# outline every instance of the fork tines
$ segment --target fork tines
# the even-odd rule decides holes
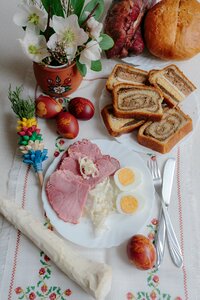
[[[157,159],[156,161],[156,156],[154,155],[147,161],[147,165],[148,167],[151,171],[153,179],[160,178],[161,178],[161,175],[160,170],[158,166]]]

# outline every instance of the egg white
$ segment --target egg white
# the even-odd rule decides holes
[[[123,167],[116,171],[114,175],[114,181],[118,188],[122,191],[131,191],[136,189],[142,182],[142,176],[141,172],[137,169],[132,167]],[[123,185],[119,180],[118,176],[120,171],[125,168],[130,169],[134,174],[135,175],[135,179],[134,182],[128,185]]]
[[[122,192],[117,196],[116,203],[116,208],[119,213],[127,215],[133,215],[139,212],[144,208],[145,204],[145,200],[144,198],[140,193],[136,192]],[[124,212],[121,208],[121,200],[124,196],[128,196],[130,195],[137,199],[138,203],[138,207],[137,208],[134,212],[130,213],[128,213]]]

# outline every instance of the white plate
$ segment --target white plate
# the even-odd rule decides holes
[[[179,106],[183,112],[187,114],[192,118],[193,124],[193,130],[194,130],[198,121],[199,117],[199,107],[197,93],[195,90],[194,92],[187,97],[184,101],[179,104]],[[141,145],[137,142],[137,129],[132,132],[127,134],[124,134],[118,137],[114,137],[118,142],[124,145],[130,149],[130,150],[134,150],[141,153],[152,154],[157,154],[159,153],[149,148],[145,147]],[[111,94],[106,90],[108,89],[104,88],[101,95],[99,102],[99,111],[102,122],[107,134],[109,134],[105,126],[101,115],[101,111],[105,105],[110,104],[112,103],[112,99]],[[187,140],[187,138],[191,136],[192,132],[189,134],[176,145],[175,147],[182,142]]]
[[[76,225],[64,222],[63,220],[59,219],[49,203],[46,195],[45,188],[48,178],[56,168],[59,161],[63,153],[55,159],[48,169],[45,175],[42,193],[42,199],[45,211],[52,224],[59,233],[65,238],[79,245],[91,248],[109,248],[120,244],[130,237],[138,232],[151,216],[151,212],[154,204],[154,190],[153,183],[150,172],[139,155],[129,150],[124,146],[114,141],[102,140],[92,140],[101,150],[103,154],[107,154],[112,156],[119,160],[122,167],[125,166],[134,166],[141,171],[143,178],[143,182],[137,189],[138,193],[141,193],[145,200],[145,208],[133,216],[126,216],[118,213],[114,213],[107,218],[106,223],[109,229],[103,232],[103,233],[96,237],[94,233],[94,229],[90,219],[82,216],[80,223]]]

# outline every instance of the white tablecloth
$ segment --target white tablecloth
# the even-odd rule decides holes
[[[200,209],[199,183],[200,179],[200,158],[199,154],[200,144],[199,130],[200,126],[199,121],[189,139],[176,147],[167,155],[156,155],[161,168],[168,157],[176,157],[176,171],[172,195],[172,202],[170,206],[170,213],[184,256],[184,267],[178,270],[172,263],[167,248],[165,254],[164,261],[159,270],[140,271],[128,262],[126,251],[126,242],[119,246],[108,249],[88,249],[75,245],[71,245],[76,249],[80,250],[81,254],[96,260],[105,262],[112,266],[113,272],[112,289],[106,300],[149,299],[198,300],[200,292],[200,259],[199,255],[200,243],[199,233],[200,223],[199,219]],[[27,93],[32,94],[35,86],[32,71],[31,62],[23,56],[21,49],[16,39],[23,34],[11,21],[18,1],[3,1],[0,16],[1,28],[0,35],[1,39],[0,48],[0,95],[1,105],[0,132],[1,148],[0,155],[1,177],[0,188],[1,196],[8,196],[38,217],[44,223],[46,222],[42,205],[40,191],[37,180],[33,171],[21,162],[20,153],[16,151],[18,139],[15,129],[16,125],[16,119],[10,108],[10,104],[7,96],[9,83],[13,86],[24,84]],[[0,217],[0,300],[35,299],[76,299],[87,300],[92,299],[52,264],[45,255],[38,250],[29,240]],[[81,122],[80,131],[78,138],[102,138],[111,140],[101,122],[98,107],[98,103],[102,90],[105,85],[105,78],[112,67],[115,61],[106,62],[102,73],[94,76],[102,79],[91,80],[95,74],[89,74],[75,94],[90,98],[96,107],[96,112],[94,118],[88,122]],[[47,121],[39,119],[39,124],[41,128],[45,143],[49,151],[49,159],[44,165],[45,170],[54,158],[54,152],[59,150],[56,144],[57,134],[55,128],[54,120]],[[187,74],[197,87],[198,97],[200,97],[200,57],[199,55],[190,60],[178,63],[179,67]],[[152,214],[140,232],[152,239],[155,233],[158,215],[159,203],[155,202]],[[67,147],[70,141],[64,140],[62,147]],[[141,154],[141,159],[148,160],[148,155]]]

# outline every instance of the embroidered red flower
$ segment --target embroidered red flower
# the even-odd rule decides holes
[[[151,231],[148,235],[148,237],[151,241],[152,240],[155,238],[155,234],[152,232]]]
[[[17,287],[15,290],[16,295],[17,294],[20,294],[23,290],[21,287]]]
[[[54,157],[60,156],[58,155],[60,154],[59,151],[55,151],[54,153]]]
[[[41,268],[39,271],[40,276],[41,275],[44,275],[46,271],[45,268]]]
[[[158,224],[158,220],[155,218],[154,219],[153,218],[151,222],[153,225],[157,225]]]
[[[51,300],[55,300],[56,299],[56,295],[57,294],[54,293],[50,294],[49,299]]]
[[[128,292],[127,295],[127,300],[132,300],[134,297],[132,293],[130,292]]]
[[[178,297],[175,298],[175,300],[182,300],[182,298],[178,296]]]
[[[33,292],[32,291],[29,295],[29,299],[32,300],[36,299],[36,294]]]
[[[44,259],[47,263],[50,259],[46,254],[44,257]]]
[[[60,145],[62,145],[66,142],[62,139],[60,139],[59,142]]]
[[[41,288],[41,290],[44,294],[48,289],[47,284],[46,286],[45,283]]]
[[[159,281],[159,277],[156,275],[153,276],[153,281],[156,283],[160,282]]]
[[[153,290],[150,295],[150,298],[153,300],[157,298],[156,294]]]
[[[66,289],[68,290],[65,290],[64,294],[67,296],[69,296],[73,293],[72,292],[70,289]]]

